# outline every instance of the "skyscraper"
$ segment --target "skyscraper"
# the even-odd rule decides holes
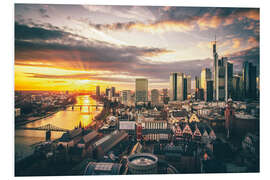
[[[155,89],[151,90],[151,99],[152,105],[158,105],[159,103],[159,90],[158,89]]]
[[[168,89],[166,88],[162,90],[162,100],[164,104],[168,104],[169,98],[168,93]]]
[[[202,70],[201,73],[201,79],[200,84],[201,82],[200,87],[203,89],[204,93],[204,99],[207,100],[207,81],[211,80],[211,75],[212,77],[211,72],[212,71],[208,68],[206,68]]]
[[[218,55],[216,49],[216,36],[215,39],[213,46],[213,73],[214,89],[214,99],[217,100],[218,100]]]
[[[99,97],[100,95],[100,86],[96,86],[96,96]]]
[[[125,90],[121,91],[121,103],[125,105],[129,105],[131,102],[131,91],[129,90]]]
[[[112,97],[115,97],[115,87],[111,87],[111,93]]]
[[[246,61],[246,62],[243,63],[243,77],[242,75],[243,82],[243,86],[244,94],[245,98],[256,98],[256,86],[257,88],[256,82],[256,78],[257,74],[256,70],[256,66],[253,66],[253,64]]]
[[[187,82],[187,95],[191,95],[191,76],[189,75],[186,76]]]
[[[204,68],[201,72],[201,79],[200,84],[201,82],[200,86],[202,89],[206,89],[207,81],[207,80],[211,80],[211,70],[208,68]]]
[[[241,79],[239,75],[234,75],[232,79],[232,99],[235,100],[240,100],[242,95],[241,90],[241,85],[240,83]]]
[[[232,85],[233,73],[233,64],[228,62],[225,62],[225,101],[226,101],[230,98],[232,98],[232,93],[233,89]]]
[[[148,100],[148,80],[146,79],[136,79],[136,84],[135,82],[136,86],[135,84],[136,88],[135,86],[136,92],[136,102],[147,102]]]
[[[105,94],[107,98],[108,96],[109,98],[109,94],[111,90],[110,88],[106,88]]]
[[[196,75],[195,77],[195,99],[198,100],[200,85],[200,80]]]
[[[204,100],[210,102],[208,101],[213,101],[213,80],[207,80],[206,87],[205,96]]]
[[[187,98],[187,78],[185,75],[184,77],[183,81],[184,79],[183,84],[183,100],[186,100]]]
[[[169,93],[170,99],[171,101],[175,101],[180,100],[181,102],[184,98],[183,94],[184,92],[184,77],[183,73],[170,73],[170,86]]]
[[[218,75],[217,81],[218,87],[217,94],[216,98],[218,98],[215,100],[221,101],[225,100],[225,68],[223,62],[224,62],[224,58],[223,58],[219,60]]]

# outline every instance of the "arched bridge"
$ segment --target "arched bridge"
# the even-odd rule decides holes
[[[48,125],[44,125],[39,127],[20,127],[16,129],[32,130],[36,130],[51,131],[63,132],[67,132],[69,131],[68,129],[60,128],[51,124],[46,124]]]
[[[79,109],[81,113],[82,109],[86,107],[88,110],[89,113],[90,111],[90,107],[95,107],[97,109],[99,107],[104,107],[104,105],[102,104],[75,104],[68,107],[71,107],[71,111],[74,111],[75,108],[79,108]]]
[[[39,127],[20,127],[15,129],[30,130],[35,130],[46,131],[46,141],[50,140],[51,135],[51,131],[62,132],[66,132],[70,131],[70,130],[62,128],[60,128],[51,124],[46,124],[48,125],[44,125]]]

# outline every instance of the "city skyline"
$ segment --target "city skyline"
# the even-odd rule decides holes
[[[15,90],[86,90],[95,91],[97,85],[101,86],[101,90],[113,85],[117,90],[135,89],[134,83],[136,78],[144,78],[149,80],[149,89],[156,89],[169,88],[169,72],[181,72],[192,76],[192,84],[194,84],[194,77],[199,76],[203,68],[212,68],[213,61],[212,48],[212,42],[217,36],[217,50],[220,56],[226,56],[234,65],[234,72],[240,72],[244,61],[255,63],[259,72],[259,9],[249,8],[216,8],[139,6],[97,6],[75,5],[43,5],[15,4]]]

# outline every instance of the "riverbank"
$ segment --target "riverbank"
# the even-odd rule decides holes
[[[32,117],[30,117],[27,119],[16,123],[15,121],[15,128],[19,127],[20,126],[26,125],[26,124],[40,120],[51,116],[58,112],[62,110],[63,109],[59,109],[53,112],[48,113],[42,116],[39,116],[33,119],[30,120],[28,119]]]

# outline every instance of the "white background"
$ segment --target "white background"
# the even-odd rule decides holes
[[[270,91],[269,87],[270,81],[269,70],[270,64],[269,51],[270,53],[269,38],[270,7],[267,0],[215,0],[217,1],[209,0],[146,0],[71,0],[4,0],[1,4],[1,17],[1,33],[0,50],[1,54],[0,58],[1,64],[1,82],[0,86],[1,92],[1,97],[0,101],[1,107],[0,111],[1,113],[1,125],[0,129],[1,135],[1,157],[0,161],[1,169],[1,179],[15,179],[14,174],[14,97],[14,13],[14,3],[34,3],[67,4],[84,4],[107,5],[155,5],[178,6],[195,6],[200,7],[204,6],[219,7],[259,7],[261,16],[260,21],[260,72],[261,102],[260,100],[261,116],[260,120],[261,126],[260,135],[261,149],[260,158],[261,164],[260,173],[232,174],[197,174],[165,175],[135,176],[86,176],[80,177],[76,176],[62,177],[31,177],[19,178],[22,179],[78,179],[103,179],[107,178],[114,179],[136,179],[141,178],[162,179],[166,178],[181,179],[216,179],[234,179],[238,178],[245,179],[257,179],[262,178],[269,179],[270,175],[269,156],[269,121],[270,121],[268,113],[270,105],[268,104]]]

